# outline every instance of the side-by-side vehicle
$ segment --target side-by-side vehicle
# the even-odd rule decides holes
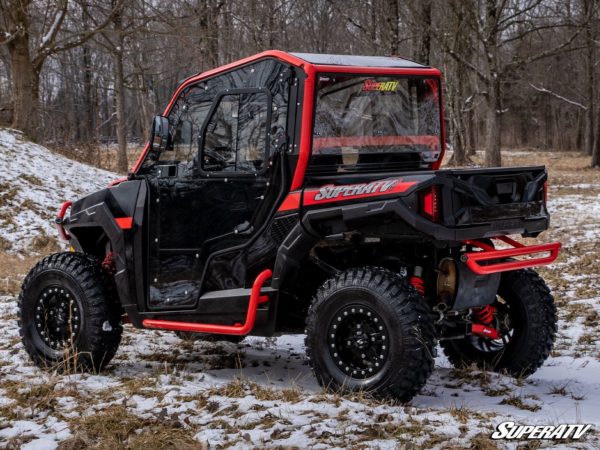
[[[549,216],[546,204],[547,172],[544,166],[455,170],[441,168],[445,140],[440,71],[401,58],[291,53],[268,51],[192,77],[182,82],[162,115],[155,117],[151,139],[129,176],[100,191],[63,205],[55,223],[74,251],[46,256],[26,277],[19,300],[20,326],[24,347],[38,366],[101,370],[116,353],[125,321],[139,328],[170,330],[199,339],[241,340],[245,335],[270,336],[276,333],[306,333],[306,353],[319,383],[331,389],[362,390],[408,402],[425,384],[432,371],[438,341],[453,365],[476,365],[522,377],[534,372],[550,354],[556,331],[556,310],[549,288],[532,268],[556,260],[560,243],[526,245],[510,236],[535,237],[548,228]]]

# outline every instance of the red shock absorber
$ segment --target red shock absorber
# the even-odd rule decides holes
[[[113,276],[116,272],[116,268],[113,251],[107,253],[104,259],[101,264],[103,269],[107,274]]]
[[[474,323],[471,324],[471,334],[493,339],[500,339],[500,333],[492,326],[494,317],[495,307],[486,304],[485,306],[473,309],[473,319]]]
[[[425,291],[424,280],[421,278],[416,276],[412,276],[409,280],[409,281],[413,286],[418,291],[421,296],[425,296]]]
[[[491,325],[493,321],[494,317],[495,307],[490,305],[486,305],[479,308],[473,309],[473,317],[476,322],[486,325]]]
[[[421,296],[425,296],[425,286],[424,281],[422,277],[422,267],[417,265],[414,269],[413,277],[412,275],[409,279],[410,285],[411,283],[419,293]]]

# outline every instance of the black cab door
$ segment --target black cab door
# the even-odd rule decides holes
[[[265,80],[245,81],[242,73],[235,78],[228,74],[195,84],[181,92],[168,117],[173,132],[171,149],[159,155],[148,180],[149,189],[148,268],[149,288],[147,300],[149,310],[193,309],[203,292],[244,287],[246,279],[246,254],[244,246],[256,233],[265,217],[265,211],[271,208],[273,186],[270,148],[275,141],[285,140],[287,94],[282,96],[282,77],[273,77],[270,84]],[[271,71],[282,69],[274,67],[274,61],[268,61]],[[256,73],[245,68],[246,76]],[[277,98],[274,105],[273,92]]]

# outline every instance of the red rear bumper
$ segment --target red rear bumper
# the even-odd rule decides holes
[[[481,248],[483,251],[464,253],[461,258],[473,272],[480,275],[484,275],[550,264],[556,260],[561,246],[559,242],[537,245],[526,246],[505,236],[496,238],[514,247],[507,249],[497,250],[493,247],[483,242],[472,240],[463,243]],[[531,258],[520,260],[512,260],[513,257],[528,256]],[[479,263],[494,260],[494,262],[483,265]]]

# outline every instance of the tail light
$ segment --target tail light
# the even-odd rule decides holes
[[[547,179],[544,183],[543,188],[543,198],[544,204],[547,204],[548,200],[548,183]]]
[[[429,188],[420,194],[420,212],[422,216],[433,222],[439,222],[440,216],[440,208],[441,210],[439,187],[434,185]]]

